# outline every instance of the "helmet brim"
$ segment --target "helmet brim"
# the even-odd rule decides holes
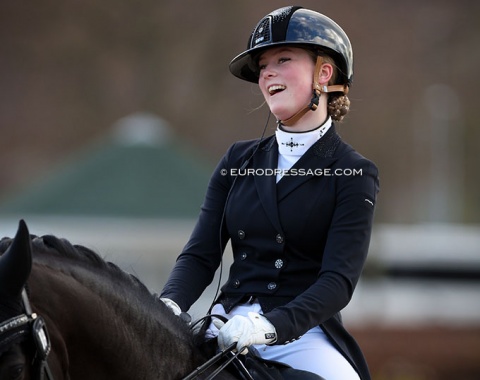
[[[254,83],[258,83],[259,78],[258,57],[262,52],[276,47],[285,46],[291,46],[301,48],[314,49],[319,47],[315,44],[309,44],[304,41],[297,42],[291,41],[283,42],[271,43],[264,45],[258,45],[251,49],[245,51],[233,58],[229,65],[230,72],[235,76],[241,79]]]

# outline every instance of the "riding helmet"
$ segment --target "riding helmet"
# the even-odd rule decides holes
[[[258,84],[259,72],[256,59],[261,51],[266,48],[284,45],[298,45],[323,51],[333,58],[339,70],[338,84],[350,86],[353,78],[353,52],[351,44],[347,35],[339,25],[323,14],[297,6],[287,6],[274,11],[262,18],[253,31],[248,42],[247,49],[232,60],[229,67],[232,74],[241,79]]]

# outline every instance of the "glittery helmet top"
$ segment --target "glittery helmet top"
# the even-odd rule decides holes
[[[307,47],[321,50],[333,58],[339,70],[338,84],[350,85],[353,77],[353,50],[347,35],[339,25],[323,14],[297,6],[288,6],[273,11],[260,20],[254,29],[248,41],[247,49],[232,60],[229,67],[232,74],[241,79],[251,82],[257,83],[259,76],[258,66],[256,59],[261,51],[267,48],[284,45],[297,45],[301,47]]]

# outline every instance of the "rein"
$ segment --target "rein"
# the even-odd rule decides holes
[[[196,378],[204,372],[212,367],[216,363],[220,360],[225,357],[230,356],[227,360],[204,380],[212,380],[232,362],[236,361],[237,367],[242,373],[245,380],[254,380],[243,365],[239,360],[238,357],[245,347],[235,353],[232,352],[236,347],[236,343],[232,343],[230,346],[219,352],[214,356],[202,365],[198,367],[188,375],[181,380],[191,380]],[[194,322],[190,327],[193,330],[195,326],[201,322],[213,317],[221,320],[226,323],[228,319],[221,315],[215,314],[210,314],[203,317]]]
[[[218,353],[204,364],[198,367],[191,373],[187,376],[181,380],[189,380],[194,379],[201,374],[207,370],[213,365],[225,356],[230,352],[236,347],[236,342],[231,345],[224,350]],[[224,369],[225,369],[228,364],[240,354],[236,353],[233,357],[228,360],[214,372],[205,380],[210,380],[214,378],[219,373]]]
[[[34,342],[35,350],[35,354],[33,364],[34,379],[41,380],[54,380],[48,364],[47,359],[51,349],[50,341],[47,329],[43,318],[32,311],[31,306],[25,288],[22,291],[22,300],[25,311],[25,313],[9,319],[0,324],[0,347],[4,346],[7,347],[18,339],[22,338],[31,334]]]

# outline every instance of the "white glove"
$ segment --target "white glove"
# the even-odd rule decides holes
[[[178,304],[172,300],[168,298],[159,298],[176,316],[180,316],[180,315],[182,312]]]
[[[254,312],[249,312],[247,317],[236,315],[222,326],[223,322],[222,322],[214,318],[214,324],[219,328],[218,343],[221,350],[223,350],[237,341],[236,350],[238,351],[255,344],[270,344],[275,342],[277,337],[275,327],[263,316]],[[240,353],[246,354],[248,350],[244,350]]]

